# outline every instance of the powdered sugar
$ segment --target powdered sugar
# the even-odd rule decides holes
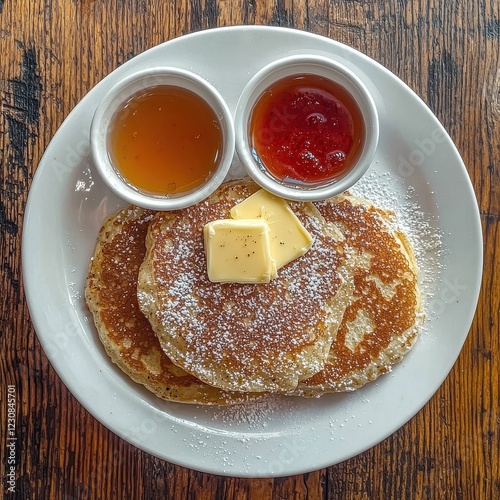
[[[235,405],[228,407],[219,407],[213,413],[211,418],[215,421],[220,421],[230,427],[234,425],[246,424],[253,429],[257,429],[266,430],[275,419],[281,419],[283,410],[291,407],[292,401],[288,398],[273,394],[242,404]]]
[[[406,234],[412,244],[419,269],[419,283],[422,296],[422,311],[425,316],[429,313],[428,309],[433,297],[445,264],[445,258],[447,251],[443,244],[442,233],[439,227],[439,221],[436,210],[432,211],[423,209],[415,186],[403,184],[391,173],[370,172],[361,179],[350,191],[354,195],[368,200],[383,209],[392,211],[396,216],[394,222],[395,228]]]

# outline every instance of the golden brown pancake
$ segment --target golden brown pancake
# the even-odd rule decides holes
[[[206,385],[171,362],[164,353],[148,321],[140,311],[137,301],[137,276],[146,251],[145,240],[148,226],[155,212],[130,206],[106,219],[100,232],[94,256],[91,262],[85,292],[86,301],[94,319],[100,339],[112,361],[135,381],[142,384],[156,395],[167,400],[188,403],[228,405],[245,401],[256,395],[231,393]]]
[[[202,230],[207,222],[230,217],[230,209],[259,189],[252,181],[227,182],[205,201],[181,211],[158,213],[150,224],[146,241],[147,251],[139,276],[138,296],[141,309],[149,320],[164,350],[173,362],[206,383],[228,390],[245,391],[288,391],[296,388],[299,381],[307,378],[322,369],[349,298],[349,260],[342,235],[334,225],[325,223],[311,203],[291,204],[292,208],[315,240],[309,252],[280,269],[279,277],[266,284],[213,283],[208,280]]]
[[[390,371],[392,365],[400,361],[413,346],[417,338],[422,321],[417,265],[409,239],[396,227],[394,213],[376,208],[367,201],[346,194],[315,205],[325,219],[342,227],[344,235],[358,257],[357,265],[353,273],[354,291],[335,339],[332,344],[328,359],[323,370],[299,384],[298,395],[315,396],[325,393],[354,390]]]

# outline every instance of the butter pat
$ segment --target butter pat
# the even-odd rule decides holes
[[[271,255],[275,259],[277,270],[288,263],[306,253],[312,244],[313,239],[285,200],[261,189],[248,198],[231,209],[231,217],[236,220],[251,219],[261,219],[268,223],[270,230]]]
[[[204,238],[208,277],[213,282],[256,283],[267,283],[276,276],[276,264],[271,255],[270,238],[270,229],[266,221],[253,219],[247,220],[238,220],[226,219],[207,223],[204,227]]]

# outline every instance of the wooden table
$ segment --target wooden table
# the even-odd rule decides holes
[[[1,243],[0,426],[2,492],[7,496],[8,451],[6,438],[9,416],[15,419],[17,441],[15,471],[17,498],[220,498],[237,499],[340,498],[344,499],[377,498],[500,498],[500,261],[498,251],[500,247],[500,4],[492,0],[453,2],[442,0],[379,2],[340,0],[233,1],[85,0],[0,0],[0,155],[2,172],[0,202]],[[476,316],[460,357],[446,380],[428,404],[407,424],[377,446],[341,464],[309,474],[275,479],[236,479],[200,473],[162,461],[120,439],[93,418],[68,391],[50,365],[38,341],[28,313],[21,276],[21,235],[25,202],[37,165],[51,138],[71,110],[90,89],[117,66],[154,45],[191,32],[218,26],[258,24],[298,28],[344,42],[372,57],[391,70],[419,94],[449,132],[464,159],[479,201],[484,237],[484,279]]]

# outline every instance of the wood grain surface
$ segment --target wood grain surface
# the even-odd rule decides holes
[[[395,1],[341,0],[169,0],[0,0],[0,158],[1,164],[0,221],[1,231],[0,416],[1,498],[75,499],[88,498],[148,499],[159,498],[242,499],[385,499],[500,499],[500,227],[500,2],[492,0],[458,1],[439,0]],[[341,464],[308,474],[276,479],[236,479],[200,473],[162,461],[126,443],[97,422],[71,395],[50,365],[38,341],[28,313],[21,276],[21,237],[24,209],[30,185],[43,152],[63,120],[84,95],[107,74],[132,57],[161,42],[202,29],[241,24],[258,24],[298,28],[347,43],[383,64],[416,91],[444,125],[455,142],[467,166],[479,202],[484,240],[484,277],[477,314],[462,352],[451,373],[429,403],[407,424],[377,446]],[[13,411],[16,426],[15,493],[8,493],[9,451],[6,431]]]

